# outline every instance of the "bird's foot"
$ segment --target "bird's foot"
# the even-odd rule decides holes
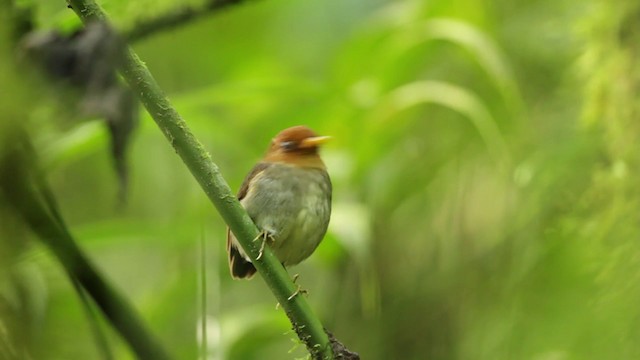
[[[261,245],[259,250],[259,254],[256,258],[256,261],[257,260],[261,259],[266,244],[269,239],[271,239],[271,241],[275,241],[273,234],[269,231],[265,230],[261,230],[259,234],[254,238],[254,242],[260,239],[262,239]]]

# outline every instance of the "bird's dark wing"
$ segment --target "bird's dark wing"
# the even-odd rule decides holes
[[[255,274],[256,270],[253,264],[243,256],[233,243],[232,239],[233,235],[229,228],[227,228],[227,248],[230,271],[233,278],[250,278]],[[248,192],[251,180],[258,174],[270,165],[266,163],[257,163],[245,178],[236,197],[241,200],[245,197]]]

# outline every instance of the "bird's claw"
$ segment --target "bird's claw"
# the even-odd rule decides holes
[[[257,256],[256,260],[260,260],[263,254],[266,242],[266,240],[263,240],[260,247],[258,256]]]

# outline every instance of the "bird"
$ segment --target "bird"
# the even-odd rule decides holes
[[[261,256],[267,242],[274,254],[284,267],[295,265],[309,257],[321,242],[327,230],[331,214],[332,184],[325,165],[319,155],[319,148],[332,137],[318,135],[306,126],[299,125],[282,130],[272,140],[265,155],[252,169],[245,178],[237,195],[238,199],[261,232],[255,240],[262,239],[258,260]],[[239,279],[249,279],[255,274],[256,269],[250,258],[239,244],[231,230],[227,227],[227,248],[229,265],[232,278]]]

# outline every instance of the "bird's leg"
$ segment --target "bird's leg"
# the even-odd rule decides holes
[[[256,260],[258,260],[262,257],[265,246],[266,243],[269,238],[273,241],[275,240],[273,235],[270,231],[266,230],[261,230],[260,232],[253,241],[258,241],[256,240],[262,239],[261,245],[259,250],[259,254],[256,258]]]
[[[268,234],[267,232],[263,230],[263,231],[260,232],[254,241],[256,241],[261,238],[262,238],[261,246],[260,247],[258,257],[257,255],[256,260],[258,260],[262,257],[265,245],[267,240]]]

